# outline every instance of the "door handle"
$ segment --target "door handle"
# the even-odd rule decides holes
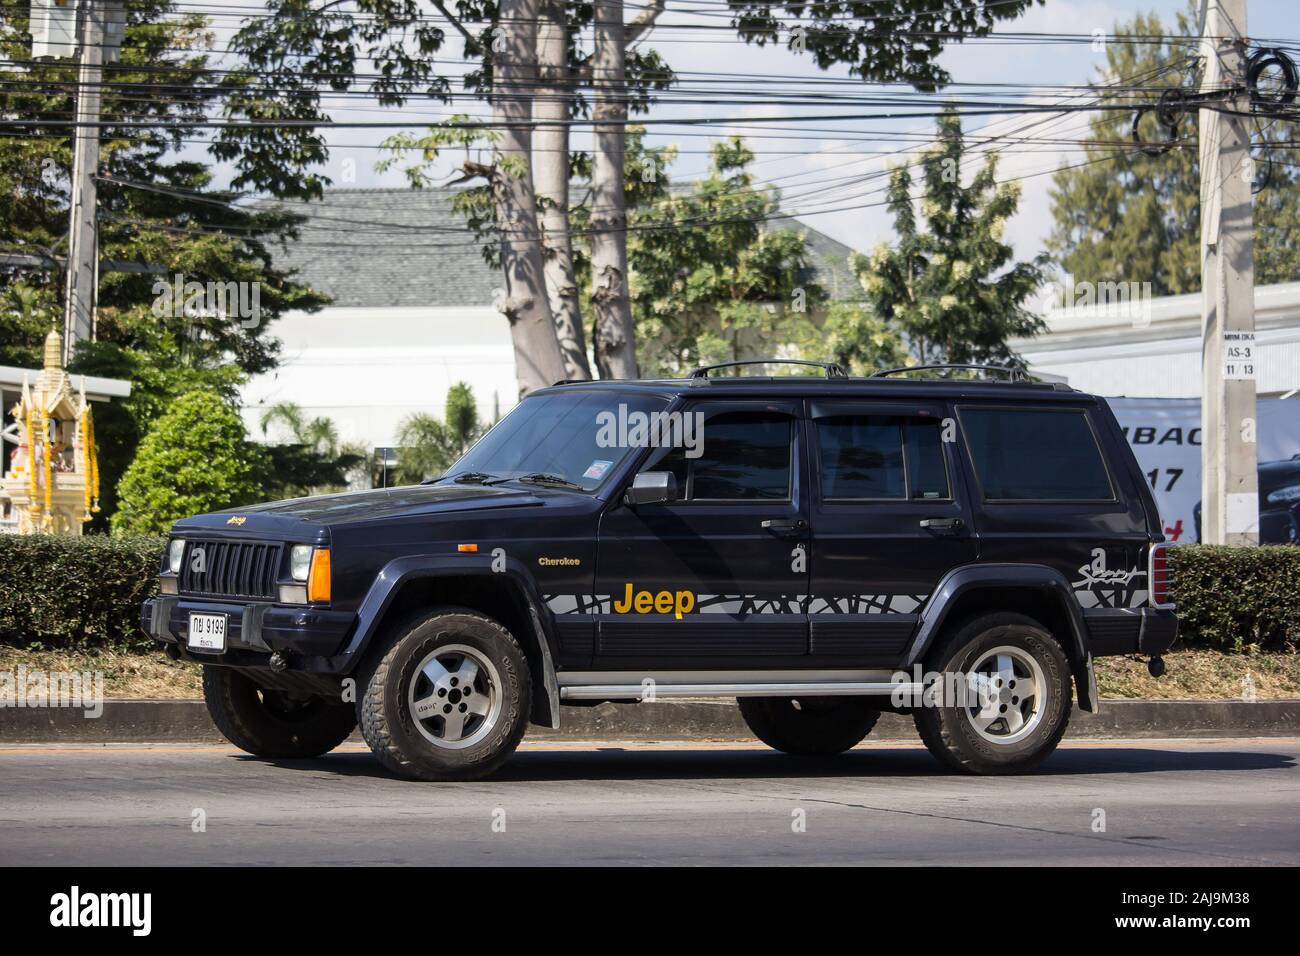
[[[780,537],[793,537],[802,533],[808,526],[807,520],[801,519],[785,520],[781,519],[766,519],[761,522],[761,527]]]
[[[919,521],[920,527],[935,534],[953,536],[959,534],[964,526],[962,518],[926,518]]]

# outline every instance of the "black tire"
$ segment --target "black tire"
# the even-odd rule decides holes
[[[1023,728],[1011,734],[1011,724],[996,718],[989,734],[1007,736],[1008,741],[1001,744],[980,733],[975,724],[980,707],[961,707],[954,701],[927,702],[914,710],[914,720],[921,737],[932,754],[952,770],[981,774],[1021,773],[1038,765],[1056,748],[1067,727],[1072,705],[1070,663],[1060,643],[1039,621],[1017,613],[1001,612],[978,616],[964,623],[926,659],[926,672],[963,674],[978,666],[983,656],[1002,647],[1017,649],[1040,667],[1043,700],[1028,705],[1033,698],[1018,699],[1009,681],[1006,689],[1009,700],[992,706],[1004,712],[1016,706]],[[1038,715],[1036,724],[1023,716],[1026,708]]]
[[[226,667],[206,666],[203,670],[203,688],[205,703],[215,725],[232,744],[255,756],[270,758],[306,758],[319,756],[333,750],[353,732],[357,723],[353,707],[318,697],[296,700],[278,691],[262,689],[244,673]]]
[[[496,771],[514,752],[526,729],[531,702],[531,678],[525,655],[509,631],[494,620],[470,610],[453,608],[428,613],[400,625],[363,674],[358,709],[362,734],[381,765],[400,776],[429,781],[459,781],[479,779]],[[455,708],[473,699],[500,700],[491,721],[483,714],[481,724],[473,725],[474,716],[465,717],[464,746],[454,750],[427,735],[437,737],[439,721],[445,720],[436,710],[418,724],[409,699],[414,685],[438,693],[417,668],[431,655],[458,647],[469,648],[495,671],[496,680],[473,687],[464,698],[456,698]],[[496,698],[488,693],[488,686],[496,687]],[[457,658],[454,650],[448,650],[449,660]]]
[[[762,742],[779,751],[796,756],[829,756],[849,750],[866,737],[879,719],[879,711],[871,707],[868,699],[859,697],[814,697],[803,698],[753,697],[737,698],[740,712],[747,725]]]

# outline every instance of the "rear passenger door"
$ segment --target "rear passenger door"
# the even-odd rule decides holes
[[[976,489],[976,524],[981,540],[981,561],[1041,564],[1062,572],[1083,609],[1128,609],[1147,603],[1147,588],[1144,555],[1147,542],[1146,519],[1134,478],[1126,468],[1110,468],[1108,460],[1123,460],[1103,452],[1108,438],[1094,406],[1082,405],[1003,406],[971,403],[958,405],[957,411]]]
[[[892,403],[827,400],[810,402],[807,426],[814,473],[811,515],[813,535],[809,613],[811,654],[822,664],[844,666],[889,667],[897,664],[917,624],[919,611],[939,580],[951,568],[977,560],[977,545],[972,533],[971,513],[955,454],[955,426],[942,403]]]

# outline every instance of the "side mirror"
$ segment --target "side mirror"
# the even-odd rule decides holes
[[[647,504],[672,502],[678,499],[677,483],[674,473],[666,471],[638,472],[632,484],[624,494],[623,503],[630,507]]]

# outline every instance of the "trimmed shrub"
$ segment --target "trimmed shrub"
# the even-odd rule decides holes
[[[217,394],[196,390],[179,397],[152,426],[119,484],[119,509],[112,519],[113,530],[130,534],[163,534],[180,518],[242,505],[259,500],[262,494],[259,477],[264,471],[265,452],[258,446],[247,441],[240,413]]]
[[[0,535],[0,642],[24,648],[59,649],[109,647],[120,650],[143,649],[154,645],[139,629],[140,603],[155,590],[165,544],[163,538],[48,535]]]
[[[1288,545],[1252,548],[1194,545],[1183,545],[1169,549],[1173,596],[1177,604],[1183,643],[1237,653],[1250,644],[1265,650],[1294,650],[1300,643],[1300,547]]]

